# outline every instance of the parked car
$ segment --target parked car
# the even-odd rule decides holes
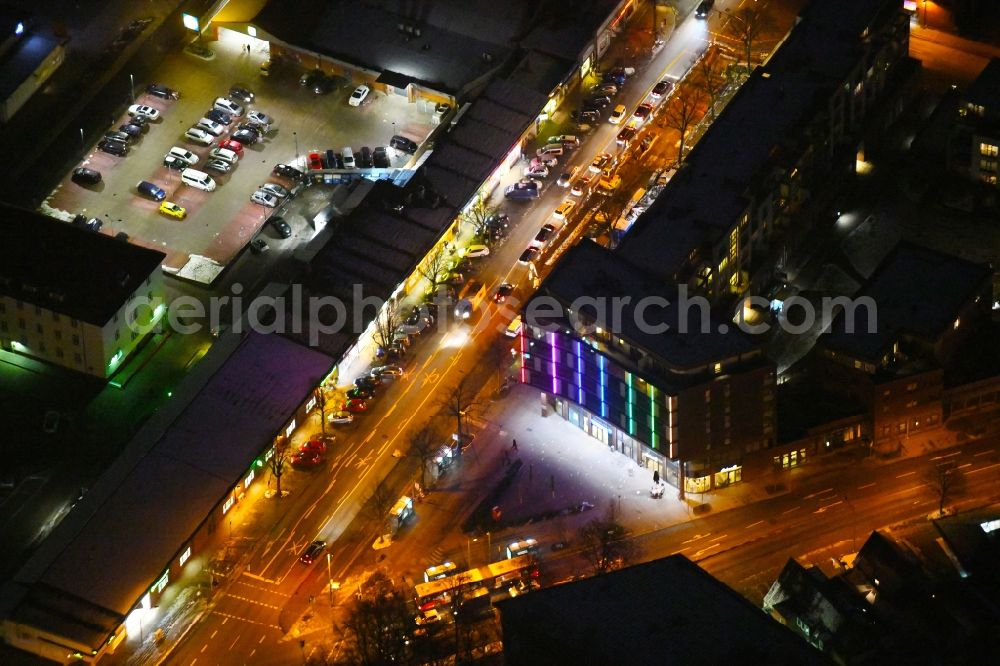
[[[360,387],[355,387],[348,390],[345,394],[348,399],[357,399],[368,400],[374,398],[374,393],[367,389]]]
[[[147,197],[157,201],[162,201],[166,198],[166,193],[164,190],[154,183],[146,181],[141,181],[137,183],[136,188],[139,193]]]
[[[317,152],[312,152],[308,154],[308,164],[310,169],[323,169],[322,158],[321,154]]]
[[[119,131],[109,131],[104,134],[103,139],[109,141],[117,141],[127,145],[131,142],[131,136],[123,132]]]
[[[257,254],[261,254],[265,253],[269,250],[269,246],[264,239],[257,238],[250,242],[250,249],[252,253]]]
[[[312,87],[313,92],[318,95],[327,94],[336,88],[336,80],[332,77],[328,77],[324,75],[319,77],[313,82]]]
[[[237,126],[236,131],[248,131],[254,133],[257,137],[259,139],[263,137],[264,133],[263,129],[259,125],[252,123],[242,123]]]
[[[185,162],[190,166],[193,166],[199,162],[199,157],[186,149],[176,146],[170,148],[167,154],[169,156],[173,156]]]
[[[160,116],[160,112],[156,109],[147,105],[143,105],[133,104],[128,109],[128,114],[131,116],[142,116],[152,121],[157,120]]]
[[[273,208],[277,206],[279,202],[278,198],[271,194],[259,189],[250,195],[251,200],[255,203],[268,207]]]
[[[638,127],[631,122],[623,128],[617,135],[616,140],[616,145],[626,145],[633,139],[634,139],[638,132]]]
[[[128,148],[124,143],[113,141],[101,140],[97,146],[98,150],[115,156],[124,157],[128,155]]]
[[[225,148],[213,148],[209,153],[211,158],[224,161],[232,165],[239,161],[239,155],[233,151]]]
[[[192,127],[185,132],[185,138],[195,143],[206,146],[211,145],[214,141],[214,137],[202,128],[198,127]]]
[[[213,108],[205,113],[203,116],[213,121],[227,126],[231,124],[233,120],[233,116],[229,113],[221,109]]]
[[[321,456],[319,453],[308,451],[299,451],[291,456],[291,464],[295,467],[313,467],[319,465],[322,460]]]
[[[311,439],[299,445],[299,451],[320,454],[325,454],[327,450],[327,444],[321,440],[315,439]]]
[[[263,112],[254,110],[249,112],[247,116],[247,121],[263,128],[265,133],[273,122],[272,118]]]
[[[518,260],[519,263],[525,265],[529,264],[537,258],[539,254],[538,248],[532,245],[525,249],[519,257]]]
[[[205,117],[203,117],[196,123],[195,128],[200,129],[216,137],[220,136],[225,130],[225,126],[217,122]]]
[[[208,170],[223,174],[228,173],[232,170],[232,164],[221,159],[210,159],[205,165],[205,169]]]
[[[577,122],[586,123],[595,123],[600,119],[600,115],[597,111],[591,110],[581,109],[571,113],[571,118]]]
[[[569,193],[574,196],[583,196],[590,191],[590,190],[597,175],[588,172],[580,175],[573,183]]]
[[[118,131],[127,135],[132,139],[136,139],[141,137],[143,132],[143,127],[141,126],[130,123],[123,123],[118,127]]]
[[[369,94],[370,90],[367,85],[362,84],[355,88],[348,101],[349,105],[357,107],[362,104]]]
[[[126,122],[140,126],[145,131],[149,126],[150,120],[147,116],[141,115],[135,115],[130,117],[130,119]]]
[[[714,6],[714,0],[704,0],[695,8],[695,17],[699,19],[706,19]]]
[[[614,109],[608,118],[608,122],[612,124],[620,124],[626,113],[626,107],[622,104],[618,104]]]
[[[354,385],[357,386],[369,388],[376,388],[382,385],[381,378],[377,376],[363,375],[354,380]]]
[[[218,146],[219,148],[229,150],[237,154],[238,158],[243,156],[243,145],[239,141],[232,139],[228,139],[220,142]]]
[[[332,424],[339,425],[346,425],[352,423],[354,418],[352,414],[348,411],[338,411],[328,414],[327,421]]]
[[[231,139],[238,141],[244,145],[254,145],[259,141],[259,137],[255,132],[244,129],[237,131],[231,135]]]
[[[655,99],[659,99],[669,94],[673,90],[674,84],[672,81],[664,79],[658,82],[653,88],[651,92],[651,97]]]
[[[77,184],[86,185],[94,185],[100,183],[102,179],[102,174],[97,170],[82,166],[75,168],[70,179]]]
[[[559,187],[569,187],[573,179],[579,171],[580,166],[575,166],[570,169],[562,173],[557,180],[556,183]]]
[[[233,101],[223,97],[216,98],[213,104],[213,108],[220,110],[236,118],[242,116],[244,112],[243,106]]]
[[[362,399],[348,399],[342,406],[342,411],[347,411],[351,413],[362,413],[368,410],[368,403]]]
[[[372,168],[373,164],[371,148],[365,146],[360,149],[357,156],[358,166],[360,168]]]
[[[414,154],[418,148],[418,144],[409,138],[399,135],[393,135],[390,140],[390,146],[405,153]]]
[[[654,109],[653,105],[647,102],[639,105],[634,112],[632,118],[640,124],[645,123],[651,115]]]
[[[180,96],[180,92],[163,85],[156,83],[152,83],[148,85],[146,89],[149,94],[162,99],[177,100]]]
[[[384,380],[385,379],[394,379],[402,377],[404,373],[403,369],[399,366],[393,365],[374,366],[369,372],[369,376],[377,376]]]
[[[72,224],[75,226],[88,231],[99,232],[103,225],[103,221],[98,218],[89,218],[85,215],[79,214],[74,217]]]
[[[281,199],[287,198],[290,194],[288,190],[279,184],[267,182],[263,184],[260,189],[270,193]]]
[[[536,199],[540,197],[540,190],[537,181],[521,182],[508,186],[505,191],[505,197],[511,199],[517,199],[521,200]]]
[[[534,168],[540,165],[548,167],[554,167],[558,165],[558,157],[554,155],[546,155],[533,158],[528,166]]]
[[[186,218],[187,210],[183,207],[173,202],[163,201],[159,207],[159,213],[182,220]]]
[[[372,153],[372,160],[375,168],[389,168],[391,164],[388,156],[386,147],[380,146],[374,149]]]
[[[562,143],[552,143],[540,148],[536,152],[536,156],[541,159],[544,159],[550,157],[559,157],[563,155],[565,151]]]
[[[588,97],[584,100],[583,107],[600,108],[605,108],[610,105],[612,101],[609,96],[597,94]]]
[[[166,155],[163,161],[163,165],[169,169],[177,171],[182,171],[190,166],[188,163],[173,155]]]
[[[599,153],[594,159],[590,165],[588,170],[594,173],[599,173],[612,161],[612,155],[608,153]]]
[[[538,178],[543,179],[548,177],[549,173],[549,168],[541,164],[534,167],[529,166],[524,169],[524,176],[530,178]]]
[[[473,258],[480,257],[484,257],[490,255],[490,250],[488,246],[481,244],[474,244],[467,247],[464,256]]]
[[[255,94],[247,87],[237,83],[230,88],[228,96],[231,99],[244,104],[249,104],[253,102],[255,98]]]
[[[579,138],[574,135],[554,135],[547,138],[547,144],[552,144],[561,145],[568,149],[578,147],[580,144]]]
[[[274,168],[272,172],[275,175],[292,179],[297,181],[303,178],[304,174],[298,169],[288,165],[279,163]]]
[[[292,230],[288,222],[280,216],[272,216],[268,221],[269,223],[283,239],[291,238]]]
[[[540,248],[544,248],[545,246],[555,233],[556,229],[552,224],[545,224],[540,229],[531,243]]]
[[[566,219],[570,213],[574,210],[577,204],[575,200],[567,199],[562,202],[553,212],[553,218],[561,220]]]
[[[314,69],[304,72],[299,79],[299,85],[311,88],[318,79],[326,77],[320,69]]]
[[[619,91],[619,87],[613,83],[602,83],[595,87],[592,92],[597,95],[612,97],[616,95]]]

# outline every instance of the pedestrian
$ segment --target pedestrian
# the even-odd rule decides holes
[[[518,451],[518,447],[516,439],[513,439],[512,449],[515,453],[516,452]]]

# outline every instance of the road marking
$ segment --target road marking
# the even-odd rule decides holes
[[[722,545],[718,543],[713,543],[705,548],[694,553],[692,557],[697,557],[708,551],[712,550]]]
[[[991,449],[989,450],[984,451],[977,453],[975,453],[974,456],[975,457],[986,455],[988,455],[995,452],[995,450]]]
[[[995,464],[968,472],[968,474],[979,473],[977,472],[986,471],[995,468],[1000,467],[1000,463]]]
[[[255,654],[256,650],[256,648],[254,648],[249,654],[248,656],[251,657]]]
[[[710,535],[712,533],[707,533],[703,535],[700,535],[702,534],[696,535],[690,539],[682,542],[682,544],[690,543],[697,540],[702,539]]]
[[[261,606],[275,610],[281,610],[281,607],[279,606],[258,601],[254,599],[230,593],[228,596],[230,598],[237,599],[247,603]]]
[[[201,648],[200,653],[204,653],[208,646],[207,643]]]
[[[232,619],[247,623],[274,629],[281,631],[281,627],[277,625],[248,619],[234,615],[225,613],[217,610],[212,610],[213,614],[221,616],[225,618],[223,624],[225,623],[225,620]],[[238,635],[236,640],[234,640],[233,645],[239,639]]]
[[[809,499],[823,495],[829,492],[834,491],[834,488],[829,488],[824,490],[813,493],[804,497],[803,499]]]
[[[218,633],[218,629],[214,631],[210,637],[210,639],[214,638],[217,634]]]
[[[961,454],[961,451],[956,451],[951,453],[943,455],[932,457],[928,460],[934,461],[956,456]]]
[[[817,514],[822,513],[831,508],[843,503],[843,501],[841,500],[826,506],[822,507],[812,513]]]
[[[967,467],[969,467],[973,465],[973,463],[969,462],[971,463],[966,463],[957,467],[957,469],[963,469]]]
[[[313,511],[316,507],[316,504],[312,504],[308,509],[303,515],[303,519],[309,516]]]
[[[716,542],[726,537],[727,535],[728,534],[725,534],[721,535],[712,540],[712,542]]]
[[[857,487],[858,490],[866,489],[877,485],[875,481],[871,483]]]
[[[745,529],[749,529],[762,524],[766,521],[762,520],[761,520],[746,526]]]
[[[233,650],[232,649],[238,641],[239,637],[239,635],[238,634],[232,643],[229,648],[229,650]]]
[[[262,634],[260,639],[258,642],[258,644],[263,643],[264,639],[265,641],[266,635],[264,634]]]
[[[914,475],[918,472],[915,471],[910,471],[897,476],[895,478],[899,479]]]
[[[801,508],[802,507],[797,506],[783,512],[782,515],[786,515],[787,514],[795,511]]]

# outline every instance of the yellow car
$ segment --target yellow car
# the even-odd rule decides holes
[[[159,207],[159,212],[168,216],[183,220],[186,216],[186,208],[169,201],[163,201]]]

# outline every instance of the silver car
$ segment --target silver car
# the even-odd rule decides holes
[[[260,188],[260,190],[271,194],[280,199],[284,199],[290,195],[289,191],[278,183],[264,183]]]
[[[277,206],[279,202],[279,198],[268,192],[260,189],[251,194],[251,199],[253,202],[264,206],[273,208]]]

